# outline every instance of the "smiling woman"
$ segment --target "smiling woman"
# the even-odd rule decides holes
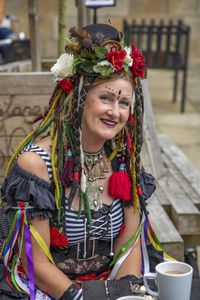
[[[140,80],[146,76],[144,58],[135,45],[125,46],[122,34],[112,26],[104,24],[95,24],[81,28],[71,28],[65,51],[51,70],[57,83],[46,111],[35,120],[35,128],[19,146],[10,161],[2,188],[2,201],[15,215],[3,252],[4,268],[0,267],[1,275],[0,290],[2,290],[6,299],[13,297],[25,299],[83,299],[93,299],[97,296],[102,299],[112,299],[132,293],[131,285],[142,282],[142,276],[145,272],[154,268],[157,262],[163,259],[152,247],[151,243],[158,248],[147,216],[146,199],[150,197],[155,188],[154,177],[145,172],[141,165],[140,154],[142,144],[143,98]],[[87,282],[92,279],[97,281],[99,288],[88,289]],[[148,255],[149,249],[156,254],[153,260]],[[114,279],[106,282],[105,278]],[[116,286],[113,280],[119,282]]]

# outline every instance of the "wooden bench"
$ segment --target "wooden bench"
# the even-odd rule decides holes
[[[150,216],[154,225],[155,231],[157,231],[158,237],[162,243],[164,248],[168,249],[169,254],[179,259],[183,257],[185,249],[189,247],[196,248],[200,245],[200,173],[192,164],[177,146],[165,135],[157,135],[155,127],[155,123],[147,81],[143,80],[143,86],[145,114],[144,132],[145,136],[145,140],[143,152],[143,157],[144,166],[152,172],[156,176],[157,182],[157,189],[149,203]]]

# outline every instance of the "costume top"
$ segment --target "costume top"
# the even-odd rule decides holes
[[[31,148],[28,148],[24,151],[31,151],[35,152],[43,158],[47,167],[50,179],[50,183],[26,171],[20,167],[16,161],[7,177],[6,177],[1,189],[1,199],[9,204],[10,208],[15,208],[18,202],[24,202],[27,206],[27,214],[29,219],[33,219],[35,215],[39,215],[43,218],[54,218],[54,213],[56,209],[54,197],[54,189],[52,181],[52,172],[51,161],[49,156],[44,150],[39,147],[32,145]],[[155,190],[155,179],[152,175],[148,173],[142,167],[142,189],[145,201],[147,200]]]
[[[111,206],[104,205],[97,212],[92,211],[93,222],[91,227],[86,223],[87,219],[83,210],[79,218],[76,211],[69,207],[67,198],[65,197],[65,204],[63,208],[63,213],[61,219],[62,222],[58,223],[57,218],[55,201],[54,196],[54,189],[52,181],[52,169],[50,157],[44,150],[36,146],[31,146],[23,151],[33,151],[42,157],[47,167],[50,179],[50,183],[26,171],[20,167],[16,161],[1,187],[2,198],[6,203],[6,209],[12,218],[17,210],[25,207],[27,219],[28,224],[35,216],[39,216],[43,219],[49,218],[51,227],[51,238],[53,239],[50,250],[54,261],[58,267],[72,279],[77,279],[77,276],[89,274],[95,272],[97,275],[107,269],[110,262],[113,256],[113,241],[118,237],[123,225],[123,202],[116,198]],[[155,180],[153,176],[147,173],[142,168],[142,188],[145,199],[149,198],[155,189]],[[67,238],[67,246],[62,244]],[[61,235],[57,236],[58,231]],[[53,231],[58,228],[57,232]]]

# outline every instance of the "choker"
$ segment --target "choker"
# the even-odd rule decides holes
[[[102,147],[98,152],[94,153],[92,153],[84,152],[84,161],[87,171],[87,176],[86,174],[87,180],[87,192],[90,208],[91,210],[98,211],[102,206],[102,204],[100,198],[100,192],[103,192],[103,187],[99,185],[98,184],[97,180],[106,178],[106,173],[109,173],[108,160],[106,156],[104,148]]]
[[[107,176],[104,174],[109,172],[108,163],[108,161],[106,156],[104,148],[102,147],[98,152],[94,153],[92,153],[84,152],[84,159],[85,165],[87,169],[88,174],[87,176],[87,180],[93,182],[91,181],[95,181],[98,179],[103,179]]]

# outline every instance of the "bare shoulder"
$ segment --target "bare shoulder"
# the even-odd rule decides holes
[[[21,168],[30,173],[48,182],[50,181],[48,171],[45,163],[43,159],[37,153],[28,151],[21,154],[18,159],[18,164]],[[43,148],[47,153],[47,149],[43,147]],[[42,147],[42,145],[39,146]]]
[[[43,149],[48,155],[49,153],[49,157],[51,154],[51,150],[52,146],[51,137],[47,137],[43,139],[34,143],[34,145],[36,145]]]

